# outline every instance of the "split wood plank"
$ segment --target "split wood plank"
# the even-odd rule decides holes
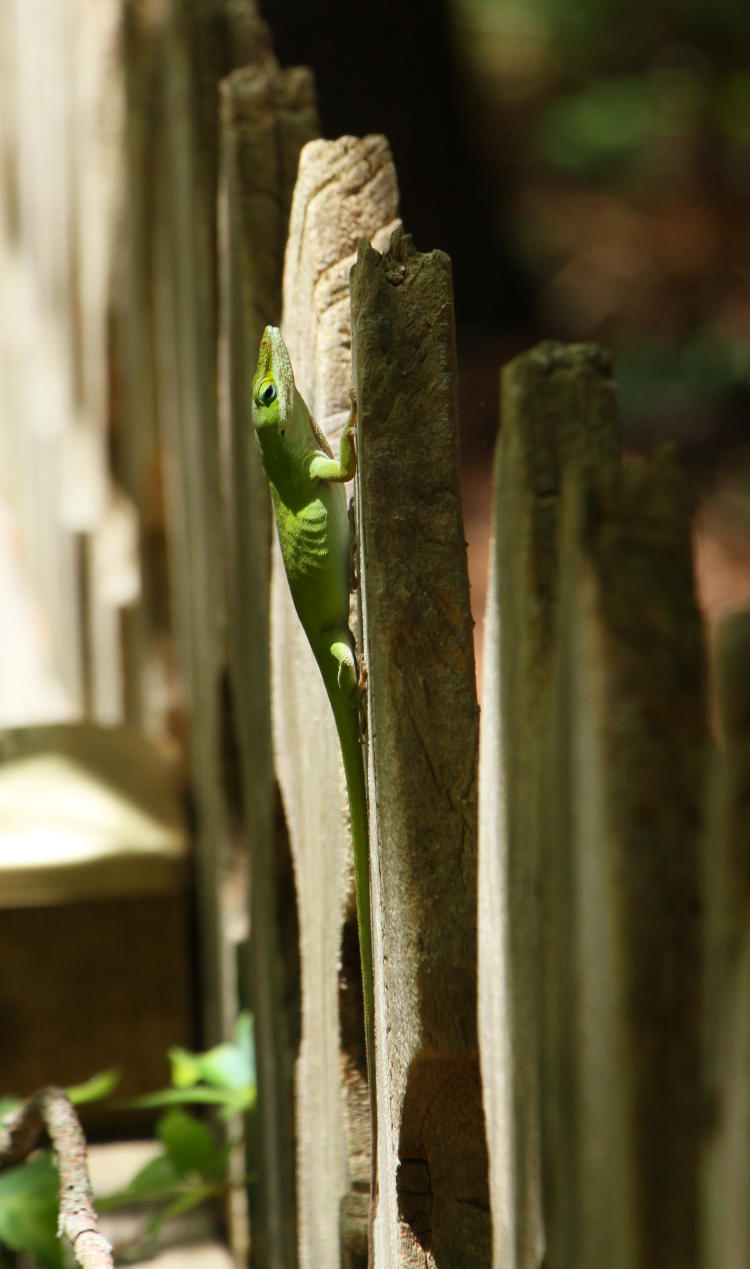
[[[221,82],[221,172],[219,196],[219,397],[220,453],[227,560],[228,647],[234,721],[240,748],[242,830],[249,856],[249,936],[247,974],[253,1017],[259,1106],[251,1121],[250,1166],[257,1176],[249,1191],[253,1260],[258,1269],[288,1269],[297,1263],[293,1081],[298,1033],[298,1002],[288,988],[298,972],[296,938],[286,927],[280,883],[282,847],[274,820],[274,776],[271,743],[269,608],[270,525],[268,499],[253,437],[250,390],[255,354],[264,326],[280,322],[283,261],[290,205],[301,147],[318,133],[312,74],[304,68],[280,70],[272,60],[237,70]]]
[[[276,542],[272,562],[271,645],[272,707],[275,759],[290,835],[296,882],[301,966],[302,1033],[296,1079],[299,1254],[301,1269],[335,1269],[355,1252],[340,1242],[360,1245],[369,1183],[368,1105],[361,1024],[361,998],[356,961],[356,924],[353,911],[353,863],[343,773],[333,719],[318,669],[292,604]],[[395,225],[397,194],[395,171],[384,137],[344,138],[332,142],[312,141],[302,152],[292,207],[284,277],[282,327],[300,392],[329,439],[347,417],[350,381],[348,276],[358,240],[364,235],[380,243]],[[362,1213],[359,1224],[350,1218],[357,1209]]]
[[[378,1208],[375,1227],[376,1266],[487,1266],[490,1255],[486,1156],[476,1036],[476,771],[478,724],[471,617],[458,470],[457,389],[450,261],[442,252],[418,254],[410,238],[398,230],[383,256],[363,242],[351,278],[354,378],[358,407],[359,451],[359,553],[365,650],[368,673],[370,818],[376,1018]]]

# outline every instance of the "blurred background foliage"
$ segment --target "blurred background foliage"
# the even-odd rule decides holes
[[[495,184],[495,204],[506,221],[495,232],[510,244],[532,285],[534,323],[538,336],[602,340],[614,348],[626,443],[640,446],[665,433],[677,434],[701,476],[710,477],[728,448],[737,448],[736,461],[750,466],[750,451],[743,445],[750,394],[750,69],[750,19],[737,0],[662,0],[657,4],[621,0],[452,0],[452,15],[472,127]]]

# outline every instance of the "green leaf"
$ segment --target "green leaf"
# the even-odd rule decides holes
[[[214,1184],[201,1183],[181,1192],[157,1214],[149,1224],[149,1233],[153,1235],[157,1234],[162,1224],[169,1219],[173,1219],[194,1209],[209,1200],[214,1198],[216,1194],[216,1188]]]
[[[49,1156],[43,1155],[16,1167],[10,1168],[0,1174],[0,1240],[13,1250],[23,1252],[34,1258],[48,1269],[63,1269],[62,1245],[57,1235],[58,1205],[58,1173]]]
[[[156,1126],[156,1134],[165,1146],[168,1156],[180,1175],[195,1173],[204,1177],[215,1177],[219,1154],[223,1155],[209,1127],[187,1112],[174,1108],[161,1117]]]
[[[235,1042],[222,1044],[200,1055],[175,1046],[169,1051],[173,1087],[130,1099],[120,1104],[132,1108],[159,1108],[189,1104],[212,1104],[221,1108],[221,1116],[227,1118],[245,1113],[254,1108],[256,1101],[256,1083],[252,1016],[246,1012],[238,1016],[235,1033]]]
[[[195,1077],[192,1082],[202,1081],[215,1089],[235,1091],[250,1084],[252,1074],[248,1067],[245,1056],[236,1046],[228,1043],[217,1046],[203,1055],[193,1055],[172,1051],[169,1056],[173,1064],[172,1078],[176,1086],[180,1086],[191,1067]]]
[[[195,1104],[212,1104],[226,1108],[232,1113],[240,1113],[253,1107],[256,1099],[256,1091],[254,1086],[236,1092],[200,1086],[189,1088],[171,1088],[129,1099],[121,1105],[132,1108],[159,1108],[190,1103]]]
[[[122,1072],[117,1068],[112,1068],[96,1074],[83,1083],[67,1088],[67,1094],[69,1099],[74,1105],[78,1105],[108,1097],[112,1092],[119,1082]]]
[[[252,1016],[246,1012],[239,1015],[236,1024],[234,1043],[223,1043],[202,1054],[195,1054],[176,1046],[168,1052],[172,1065],[172,1083],[179,1088],[191,1087],[201,1081],[216,1089],[244,1092],[256,1084]]]
[[[172,1066],[171,1076],[173,1085],[177,1088],[183,1089],[196,1085],[200,1080],[215,1089],[233,1091],[246,1086],[251,1082],[249,1069],[245,1057],[236,1046],[229,1044],[222,1044],[202,1055],[192,1054],[180,1049],[170,1049],[169,1056]]]
[[[98,1210],[103,1211],[116,1209],[138,1203],[144,1203],[172,1197],[180,1181],[179,1173],[172,1159],[166,1153],[162,1153],[147,1162],[135,1175],[125,1189],[105,1196],[97,1196],[96,1203]]]
[[[188,1088],[198,1083],[201,1078],[201,1070],[199,1057],[184,1049],[175,1046],[168,1051],[168,1055],[171,1065],[171,1080],[175,1088],[180,1089]]]

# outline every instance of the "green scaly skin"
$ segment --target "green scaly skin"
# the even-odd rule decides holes
[[[317,661],[332,708],[341,747],[349,800],[355,864],[355,882],[365,1018],[365,1033],[371,1108],[374,1112],[374,1008],[369,886],[369,859],[365,777],[359,730],[360,693],[353,637],[349,629],[350,529],[344,482],[352,478],[355,472],[354,409],[341,435],[338,461],[296,387],[288,352],[279,329],[268,326],[263,333],[252,389],[252,415],[261,462],[270,491],[282,556],[294,605]]]

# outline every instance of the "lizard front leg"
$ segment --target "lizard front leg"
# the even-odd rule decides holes
[[[356,428],[356,401],[352,392],[351,399],[350,414],[341,434],[339,444],[339,459],[335,459],[321,452],[315,453],[310,462],[309,475],[315,479],[326,480],[334,482],[346,482],[354,477],[357,459],[354,438]]]

